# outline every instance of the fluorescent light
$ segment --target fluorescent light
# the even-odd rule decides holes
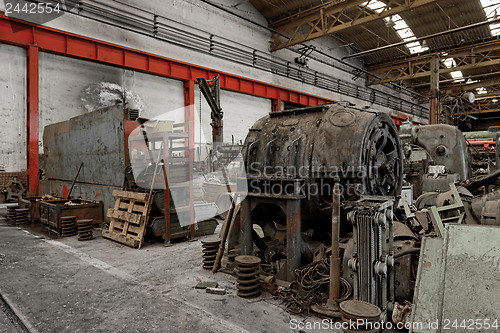
[[[477,94],[487,94],[488,92],[486,88],[482,87],[476,89]]]

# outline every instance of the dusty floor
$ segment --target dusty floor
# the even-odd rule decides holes
[[[54,239],[34,230],[7,226],[4,216],[0,216],[0,293],[8,299],[34,331],[45,332],[297,332],[316,332],[320,330],[291,328],[290,321],[303,322],[304,327],[321,320],[315,317],[305,317],[292,316],[283,309],[281,304],[268,293],[249,301],[236,296],[235,277],[222,273],[214,274],[201,268],[201,241],[178,243],[170,247],[165,247],[159,242],[147,243],[140,251],[102,238],[99,231],[95,231],[96,240],[88,242],[79,242],[76,237]],[[198,278],[204,281],[218,281],[219,287],[227,289],[227,294],[222,296],[211,295],[193,288]],[[0,332],[16,332],[15,328],[2,311],[0,315]]]

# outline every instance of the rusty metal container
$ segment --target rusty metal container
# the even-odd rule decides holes
[[[103,222],[103,202],[94,202],[81,199],[74,199],[70,200],[64,199],[61,200],[39,201],[40,213],[40,220],[43,226],[48,229],[60,233],[61,231],[60,218],[66,216],[75,216],[77,220],[92,219],[95,226]],[[68,205],[69,200],[72,204]]]

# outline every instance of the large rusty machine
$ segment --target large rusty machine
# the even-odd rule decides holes
[[[240,243],[242,255],[254,254],[254,243],[258,248],[258,254],[263,260],[261,267],[267,267],[276,278],[293,281],[296,269],[312,262],[326,252],[332,252],[329,247],[332,237],[332,204],[334,187],[340,189],[341,207],[338,240],[342,279],[345,288],[353,290],[355,299],[370,302],[379,306],[383,312],[391,311],[395,298],[411,299],[416,267],[411,257],[419,252],[418,239],[405,224],[393,221],[393,208],[401,193],[403,178],[403,152],[397,128],[391,118],[385,113],[355,108],[347,103],[337,103],[270,113],[256,122],[250,130],[244,144],[243,152],[246,168],[246,175],[240,179],[239,189],[247,189],[246,195],[241,202],[241,229],[235,228],[230,232],[229,253]],[[403,279],[395,281],[395,275]]]

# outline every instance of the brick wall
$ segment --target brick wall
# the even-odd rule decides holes
[[[21,182],[26,190],[27,192],[28,188],[28,179],[27,172],[0,172],[0,190],[4,188],[7,183],[8,183],[16,177],[17,177],[17,180]]]

